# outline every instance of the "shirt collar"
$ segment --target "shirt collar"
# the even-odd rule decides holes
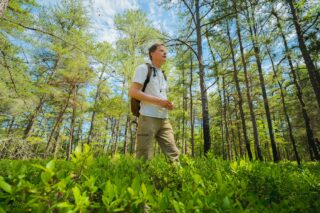
[[[157,67],[152,63],[151,62],[151,66],[155,68],[156,70],[160,70],[161,69]]]

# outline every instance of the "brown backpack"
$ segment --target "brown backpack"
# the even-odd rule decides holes
[[[140,106],[140,101],[132,97],[131,100],[131,111],[133,115],[139,117],[140,113],[139,114]],[[143,92],[144,92],[148,83],[149,83],[152,71],[152,66],[148,63],[146,63],[146,64],[148,68],[147,78],[146,79],[143,86],[142,91]]]

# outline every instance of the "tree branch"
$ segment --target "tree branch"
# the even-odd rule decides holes
[[[189,44],[185,41],[181,40],[177,38],[175,39],[166,40],[168,41],[166,42],[176,41],[187,46],[195,55],[199,63],[200,60],[197,53],[190,44]],[[169,46],[171,46],[170,44]]]
[[[87,51],[83,50],[79,47],[77,45],[65,40],[62,38],[50,32],[44,31],[40,29],[27,26],[24,25],[20,23],[17,23],[13,21],[6,18],[2,18],[2,20],[4,20],[8,22],[19,26],[26,29],[39,32],[43,34],[45,34],[53,37],[59,39],[59,40],[64,42],[69,45],[73,48],[76,49],[81,52],[87,55],[92,55]],[[106,63],[95,58],[94,59],[94,60],[102,64],[104,64]]]
[[[236,14],[238,12],[234,12],[226,14],[225,15],[218,18],[214,20],[210,21],[207,23],[205,23],[199,27],[203,27],[211,24],[216,24],[222,20],[223,20],[228,17]]]
[[[195,23],[197,23],[195,19],[194,14],[190,7],[186,2],[187,1],[183,0],[182,1],[189,11],[191,13],[192,19],[195,25],[197,24]]]
[[[210,9],[206,12],[206,14],[201,17],[200,18],[201,21],[204,17],[205,18],[213,9],[213,5],[215,4],[212,4]]]
[[[318,12],[316,17],[312,24],[308,27],[306,27],[308,28],[304,30],[303,33],[304,34],[313,26],[316,24],[318,19],[320,15],[320,13]]]

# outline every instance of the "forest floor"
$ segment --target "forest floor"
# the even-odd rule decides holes
[[[144,206],[148,206],[150,212],[320,212],[320,164],[313,162],[304,162],[300,167],[294,162],[282,162],[278,163],[240,160],[231,162],[215,158],[210,155],[206,158],[191,158],[181,155],[181,165],[171,165],[162,155],[149,162],[144,162],[127,155],[118,155],[111,157],[94,157],[89,147],[85,147],[83,153],[77,148],[70,161],[46,159],[20,160],[14,160],[4,159],[0,160],[0,213],[5,212],[142,212]]]

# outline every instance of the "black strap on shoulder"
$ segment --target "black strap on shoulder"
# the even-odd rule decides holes
[[[142,91],[144,92],[147,85],[149,83],[152,71],[152,68],[151,64],[147,63],[146,64],[148,68],[147,78],[146,79],[143,86]]]
[[[167,76],[166,78],[165,72],[166,71],[162,70],[163,75],[165,80],[167,81]]]

